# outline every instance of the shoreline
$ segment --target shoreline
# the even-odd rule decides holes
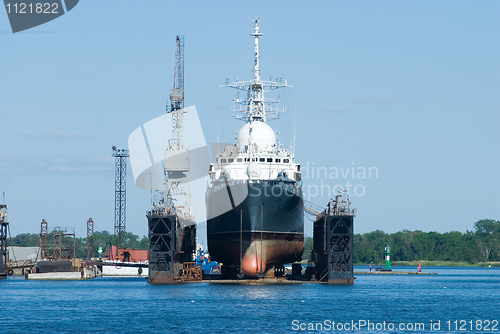
[[[483,262],[473,263],[465,262],[443,261],[427,261],[421,260],[420,263],[422,267],[482,267],[489,268],[489,266],[494,267],[500,267],[500,262]],[[391,267],[409,267],[407,266],[414,267],[418,267],[419,261],[395,261],[391,263]],[[379,267],[385,268],[385,263],[383,264],[372,264],[373,267]],[[370,263],[366,264],[362,263],[363,264],[356,264],[355,262],[354,266],[369,266]]]

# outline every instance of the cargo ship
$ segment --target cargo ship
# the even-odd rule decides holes
[[[292,149],[288,150],[280,143],[273,129],[268,125],[268,121],[279,118],[279,113],[285,110],[277,108],[280,101],[265,98],[263,94],[272,90],[289,87],[286,80],[272,81],[263,81],[260,76],[259,38],[264,34],[259,32],[259,19],[254,19],[254,32],[250,34],[254,39],[255,46],[253,80],[228,83],[226,87],[245,91],[247,98],[234,100],[239,115],[234,117],[246,121],[237,134],[236,144],[227,146],[217,153],[213,162],[208,168],[211,181],[206,193],[208,250],[212,259],[223,264],[222,269],[225,273],[235,273],[239,277],[262,277],[268,269],[273,268],[284,271],[284,265],[301,259],[304,242],[304,206],[303,202],[300,164],[296,163]]]

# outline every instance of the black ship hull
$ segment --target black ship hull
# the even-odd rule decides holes
[[[248,184],[244,183],[238,185],[239,189],[247,191],[248,195],[236,201],[235,187],[222,186],[217,190],[209,192],[206,197],[207,211],[208,216],[207,223],[208,250],[212,259],[232,268],[240,268],[248,276],[256,276],[272,266],[279,266],[300,260],[302,254],[304,242],[304,214],[302,195],[299,188],[295,187],[295,182],[285,182],[262,181],[257,183]],[[221,201],[229,197],[231,204],[230,210],[219,215],[215,216],[214,211],[220,210]]]

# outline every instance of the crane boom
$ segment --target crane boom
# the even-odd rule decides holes
[[[190,207],[191,197],[190,193],[189,182],[185,173],[190,171],[189,151],[184,148],[183,137],[183,115],[187,112],[184,108],[184,36],[176,36],[176,45],[174,75],[174,86],[170,93],[170,102],[167,106],[167,113],[170,113],[172,117],[172,135],[168,142],[167,148],[165,151],[164,169],[167,177],[164,194],[164,203],[172,203],[177,200],[177,196],[185,196],[185,203],[182,207],[179,203],[175,206],[177,214],[183,214],[190,217]]]
[[[174,150],[183,150],[183,123],[184,93],[184,36],[176,36],[175,68],[174,66],[174,84],[173,88],[170,92],[170,105],[167,105],[167,112],[172,114],[172,139],[169,140],[169,149]]]

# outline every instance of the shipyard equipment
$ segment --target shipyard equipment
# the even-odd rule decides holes
[[[184,36],[177,36],[174,75],[174,86],[170,93],[170,101],[167,105],[167,111],[172,117],[172,134],[164,154],[164,169],[166,180],[163,196],[160,200],[153,202],[151,210],[147,214],[148,221],[149,255],[148,282],[152,284],[166,284],[179,281],[196,280],[201,280],[201,268],[192,265],[196,242],[196,227],[194,218],[191,213],[191,197],[188,180],[186,174],[190,169],[189,151],[184,148],[183,137],[183,119],[185,111],[184,106]],[[184,197],[184,204],[178,203]]]
[[[319,215],[314,223],[314,244],[313,248],[316,259],[316,278],[320,281],[332,284],[353,284],[353,222],[355,215],[355,210],[351,208],[351,202],[345,189],[328,202],[327,208]]]
[[[79,259],[76,259],[76,241],[75,228],[56,227],[50,232],[48,232],[48,222],[42,219],[40,230],[40,261],[37,262],[36,267],[36,273],[63,272],[69,272],[73,271],[73,268],[80,268]]]
[[[40,231],[40,260],[72,260],[74,264],[76,261],[76,249],[75,228],[55,227],[49,234],[48,229],[48,223],[43,219],[42,219]]]
[[[181,196],[185,197],[185,204],[182,210],[189,215],[190,211],[191,198],[188,180],[185,173],[189,171],[190,167],[190,162],[189,151],[184,149],[183,136],[183,120],[185,111],[184,106],[184,36],[176,36],[176,49],[174,75],[174,87],[170,92],[170,103],[167,103],[167,113],[170,113],[172,118],[172,135],[168,142],[168,149],[165,150],[164,157],[164,167],[167,178],[164,194],[164,200],[167,202],[177,196]]]
[[[115,219],[114,232],[117,238],[117,248],[119,249],[123,247],[123,235],[125,231],[126,223],[126,158],[129,157],[129,150],[123,149],[118,149],[115,145],[112,148],[112,156],[115,157]]]
[[[45,259],[49,257],[49,253],[48,232],[48,223],[43,219],[42,218],[40,233],[40,257],[41,259]]]
[[[87,259],[89,260],[93,258],[94,258],[94,251],[95,247],[94,246],[94,223],[91,217],[87,222]]]

